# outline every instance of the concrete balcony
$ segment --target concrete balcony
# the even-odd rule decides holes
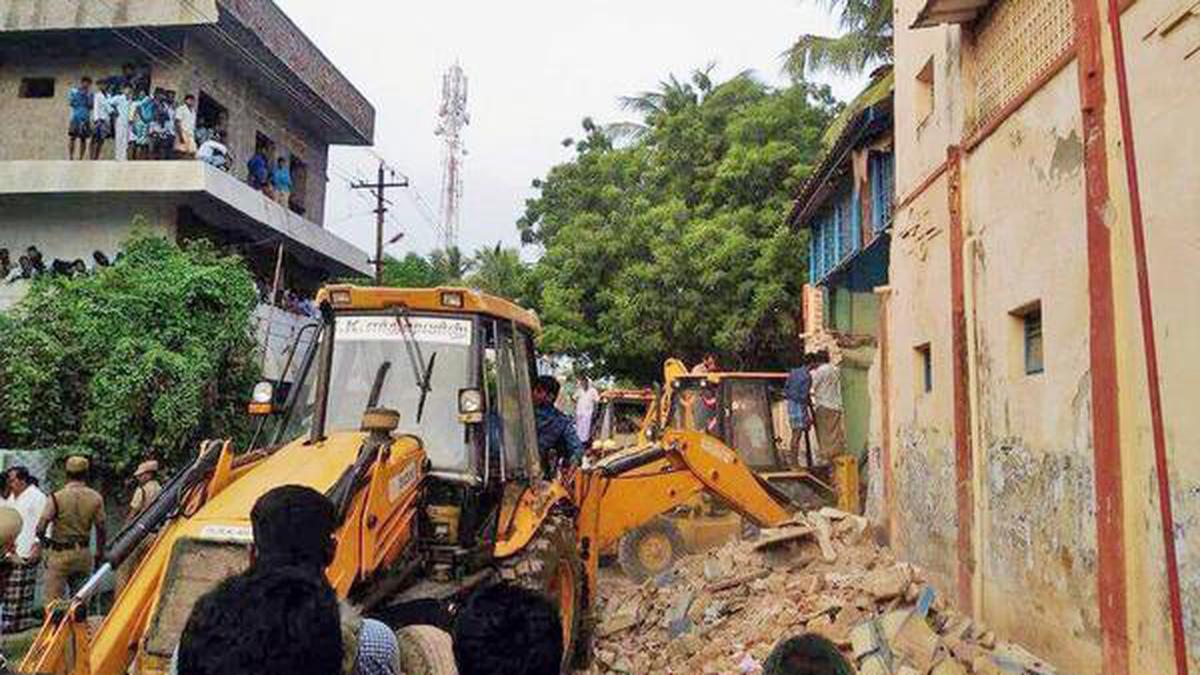
[[[145,226],[169,236],[189,236],[211,230],[219,241],[249,243],[282,242],[289,254],[327,277],[367,275],[372,272],[366,253],[314,223],[286,209],[234,177],[202,162],[192,160],[172,161],[21,161],[0,161],[0,245],[15,251],[37,244],[47,258],[82,259],[90,261],[92,251],[100,249],[111,256],[133,227],[134,218],[140,217]]]

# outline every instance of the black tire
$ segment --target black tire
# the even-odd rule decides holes
[[[450,634],[436,627],[427,625],[410,625],[396,631],[400,652],[400,671],[406,675],[457,675]]]
[[[657,576],[672,569],[677,561],[686,554],[686,545],[678,529],[670,519],[660,517],[624,535],[619,542],[618,557],[620,565],[626,576],[639,583],[649,578]],[[651,564],[644,555],[645,549],[652,541],[658,544],[655,548],[657,564]],[[670,548],[665,550],[664,545]]]
[[[567,672],[570,664],[577,660],[576,650],[583,646],[582,628],[591,623],[583,618],[590,613],[587,604],[584,566],[579,552],[574,523],[566,513],[557,510],[548,516],[532,539],[519,553],[498,562],[497,569],[500,580],[547,595],[557,605],[563,620],[564,644],[563,672]],[[572,580],[569,606],[561,588],[568,572]],[[565,610],[568,606],[570,617]]]

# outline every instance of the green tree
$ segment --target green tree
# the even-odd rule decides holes
[[[793,196],[821,152],[821,134],[838,108],[827,90],[802,83],[774,90],[744,73],[717,84],[704,69],[687,81],[669,77],[658,91],[635,96],[645,131],[634,142],[619,146],[590,140],[604,134],[604,127],[584,126],[588,141],[576,144],[576,157],[533,183],[539,194],[528,202],[518,225],[523,242],[542,246],[545,252],[532,271],[531,283],[544,324],[543,348],[589,359],[605,372],[643,382],[656,377],[664,357],[675,355],[694,361],[709,349],[722,352],[729,366],[764,367],[784,364],[794,349],[800,287],[807,273],[807,241],[784,223]]]
[[[521,304],[528,304],[531,299],[527,297],[529,272],[525,264],[521,261],[518,248],[504,248],[498,242],[495,247],[485,247],[477,251],[472,262],[472,271],[467,280],[469,286],[497,296],[505,298]]]
[[[893,0],[825,0],[828,10],[838,15],[842,35],[833,37],[810,34],[801,35],[796,42],[784,55],[784,69],[798,80],[803,80],[809,75],[820,72],[829,72],[846,75],[856,75],[870,67],[892,62],[893,18]]]
[[[36,280],[28,296],[9,313],[0,313],[0,436],[0,446],[24,448],[85,447],[109,476],[123,476],[138,459],[152,452],[172,466],[189,460],[202,438],[229,437],[244,439],[250,423],[244,407],[259,372],[251,316],[257,300],[253,278],[239,258],[224,256],[202,241],[181,247],[157,237],[137,235],[127,242],[124,255],[115,265],[81,278],[50,277]]]
[[[390,256],[384,259],[383,285],[392,287],[413,288],[433,287],[442,284],[445,280],[429,259],[414,252],[408,252],[404,258],[398,260]]]
[[[435,250],[429,254],[429,261],[435,273],[435,278],[441,283],[459,285],[463,284],[473,265],[473,260],[463,254],[460,248],[456,246],[452,246]]]

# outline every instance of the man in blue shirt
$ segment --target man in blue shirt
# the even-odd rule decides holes
[[[540,376],[533,386],[533,397],[538,446],[542,459],[544,471],[548,477],[553,475],[556,470],[566,465],[577,466],[581,463],[584,452],[584,448],[575,431],[573,419],[556,408],[554,404],[560,389],[558,381],[553,376]]]
[[[85,76],[81,78],[79,86],[71,88],[68,94],[68,101],[70,112],[68,132],[69,142],[69,160],[76,160],[75,147],[78,140],[79,150],[78,159],[83,160],[87,154],[88,140],[92,134],[93,93],[91,89],[92,81],[90,77]]]
[[[788,405],[789,417],[792,430],[791,445],[791,462],[798,462],[800,455],[800,448],[802,439],[807,441],[807,433],[812,423],[812,418],[810,413],[812,377],[809,368],[812,361],[810,355],[805,354],[801,358],[799,366],[790,370],[784,389]]]
[[[288,163],[284,157],[277,158],[277,164],[271,175],[271,183],[273,190],[273,196],[276,202],[285,208],[288,208],[290,195],[292,191],[292,180]]]
[[[260,147],[247,162],[248,181],[252,188],[265,191],[269,188],[269,167],[265,155]]]

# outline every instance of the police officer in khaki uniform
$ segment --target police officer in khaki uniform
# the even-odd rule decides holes
[[[135,489],[129,505],[127,524],[131,522],[155,501],[161,492],[162,488],[155,475],[158,469],[158,461],[148,460],[140,463],[135,470],[134,477],[138,484]],[[146,536],[119,567],[116,573],[116,589],[119,593],[128,582],[133,572],[149,549],[153,541],[153,536]]]
[[[88,459],[80,456],[71,456],[66,459],[66,484],[59,490],[52,494],[37,526],[38,539],[48,550],[46,555],[47,567],[45,582],[45,595],[47,600],[67,597],[68,585],[72,591],[78,590],[92,573],[94,560],[98,565],[106,544],[105,513],[102,496],[86,484],[90,466]],[[89,550],[92,527],[96,530],[97,552],[93,558]],[[49,537],[46,528],[51,528]]]
[[[150,460],[138,464],[133,477],[139,483],[133,494],[130,504],[129,520],[133,519],[148,507],[158,496],[163,489],[155,477],[158,469],[158,461]]]

